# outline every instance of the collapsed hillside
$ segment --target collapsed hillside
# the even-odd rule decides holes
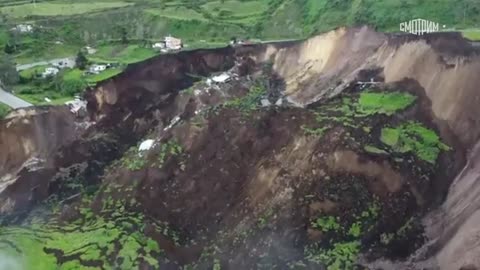
[[[445,199],[451,182],[465,164],[466,149],[471,149],[478,138],[479,130],[474,117],[477,109],[474,103],[479,60],[477,54],[460,36],[453,34],[430,35],[422,37],[384,35],[365,28],[341,29],[304,41],[187,52],[156,57],[131,66],[123,73],[87,91],[89,119],[75,119],[84,125],[49,126],[48,132],[67,134],[57,141],[38,139],[31,151],[15,155],[24,143],[9,143],[1,146],[11,150],[0,153],[9,180],[0,196],[3,225],[0,234],[0,248],[10,268],[47,269],[159,269],[352,269],[373,266],[384,259],[406,261],[414,269],[419,262],[406,259],[426,242],[422,218]],[[450,265],[434,259],[444,240],[425,253],[433,260],[432,269],[456,269],[474,262],[467,255]],[[13,138],[26,116],[20,115],[3,120],[0,130],[4,137]],[[21,164],[38,154],[44,159],[48,173],[42,174]],[[42,138],[29,130],[30,137]],[[441,232],[428,237],[442,237]]]

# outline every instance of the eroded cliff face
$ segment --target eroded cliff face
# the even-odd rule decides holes
[[[342,28],[298,43],[284,44],[284,46],[268,45],[254,57],[259,61],[271,61],[276,72],[285,79],[287,95],[291,101],[300,106],[305,106],[319,100],[337,95],[358,77],[367,81],[371,79],[395,82],[407,78],[417,81],[431,100],[433,112],[438,119],[447,121],[451,128],[466,147],[472,147],[478,139],[480,129],[476,120],[477,110],[479,79],[477,75],[479,67],[480,57],[473,47],[457,33],[442,33],[424,36],[388,35],[364,28]],[[362,77],[364,70],[378,71]]]
[[[60,265],[131,269],[181,268],[208,269],[221,266],[227,269],[317,268],[325,266],[351,270],[362,253],[361,265],[403,268],[458,269],[466,264],[479,264],[470,254],[457,256],[463,246],[477,247],[470,237],[477,233],[471,225],[476,212],[475,151],[452,187],[444,205],[431,220],[426,231],[435,244],[426,246],[421,257],[406,259],[425,242],[421,220],[429,209],[436,209],[445,198],[450,184],[466,162],[466,153],[478,140],[476,89],[480,61],[474,49],[456,34],[440,34],[421,37],[386,35],[367,28],[340,29],[303,41],[186,52],[159,56],[128,67],[125,72],[86,91],[89,117],[79,129],[72,114],[63,115],[63,109],[48,109],[44,117],[39,110],[30,112],[38,118],[17,117],[5,120],[0,128],[2,152],[0,162],[13,180],[0,196],[2,214],[24,209],[49,197],[58,210],[32,230],[38,230],[36,239],[29,239],[30,228],[16,227],[12,221],[1,239],[13,244],[14,249],[6,249],[9,256],[40,254],[40,259]],[[93,251],[87,252],[76,244],[64,246],[62,240],[74,243],[79,235]],[[23,165],[37,155],[44,161],[41,166]],[[225,72],[230,80],[214,79],[219,72]],[[384,259],[402,260],[402,264],[383,263]],[[139,144],[149,141],[150,148],[140,151]],[[36,121],[49,127],[37,131]],[[29,131],[18,137],[10,135],[23,130]],[[46,138],[52,131],[56,134],[50,141]],[[33,262],[23,261],[26,268]]]
[[[44,108],[30,108],[17,110],[1,121],[0,128],[0,205],[0,212],[5,213],[17,208],[22,208],[28,206],[28,201],[32,202],[44,199],[48,194],[48,181],[53,176],[56,169],[52,161],[53,157],[61,147],[73,143],[85,129],[88,124],[79,122],[66,107]]]

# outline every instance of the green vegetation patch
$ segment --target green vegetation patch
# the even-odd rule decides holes
[[[230,20],[237,18],[244,18],[250,15],[250,16],[260,14],[265,11],[267,7],[268,1],[260,1],[256,0],[252,1],[245,1],[232,0],[228,1],[210,1],[203,5],[201,8],[210,14],[218,18]]]
[[[316,219],[315,222],[312,223],[312,227],[320,230],[324,232],[331,231],[337,231],[340,229],[340,225],[338,222],[338,218],[332,216],[328,216],[326,217],[321,217]]]
[[[476,29],[472,30],[463,30],[462,33],[463,37],[469,39],[473,41],[480,41],[480,29]]]
[[[189,9],[183,6],[175,6],[177,7],[157,8],[150,8],[145,10],[145,12],[155,16],[160,16],[174,19],[183,20],[195,20],[206,21],[206,18],[200,13],[192,9]]]
[[[139,231],[132,232],[131,229],[141,226],[136,219],[128,219],[128,214],[121,219],[125,220],[120,223],[113,220],[105,220],[99,217],[89,218],[82,224],[57,225],[53,222],[49,224],[37,223],[22,227],[0,227],[0,248],[12,262],[13,266],[17,265],[22,269],[41,269],[45,270],[68,269],[99,269],[97,268],[88,268],[86,264],[94,264],[106,269],[139,269],[139,260],[143,259],[153,267],[158,267],[158,261],[157,256],[161,254],[161,250],[156,242]],[[14,267],[12,269],[19,269]]]
[[[34,4],[29,4],[17,5],[5,7],[0,8],[1,13],[13,18],[24,18],[28,16],[65,16],[74,15],[97,11],[114,8],[126,7],[127,6],[132,5],[132,3],[124,2],[119,2],[110,1],[106,2],[101,2],[77,3],[73,2],[69,3],[50,3],[42,2]]]
[[[368,90],[358,96],[346,97],[328,103],[323,105],[315,112],[317,127],[301,127],[309,135],[321,136],[336,123],[347,127],[356,128],[360,127],[370,116],[382,114],[390,116],[406,108],[415,102],[416,97],[408,93],[396,91],[388,92],[375,92]],[[362,130],[370,134],[371,128],[363,126]],[[377,150],[367,146],[366,152],[377,152]]]
[[[450,150],[450,147],[443,143],[441,141],[438,135],[434,131],[427,128],[417,122],[410,121],[394,128],[388,127],[383,128],[381,132],[381,141],[395,152],[403,153],[412,152],[420,159],[428,162],[434,165],[440,152]]]
[[[352,241],[348,242],[344,242],[334,243],[333,248],[327,249],[322,249],[314,253],[307,253],[307,259],[312,262],[321,263],[327,266],[326,270],[338,270],[353,269],[354,264],[357,259],[359,251],[361,246],[360,241]]]
[[[380,211],[380,206],[375,199],[366,205],[366,208],[358,215],[354,215],[355,220],[349,225],[342,223],[339,217],[331,216],[322,216],[315,219],[312,223],[313,228],[320,230],[324,233],[333,233],[339,237],[337,241],[328,241],[330,247],[326,247],[322,244],[318,245],[316,244],[307,246],[304,251],[306,260],[315,263],[325,265],[328,270],[337,270],[352,269],[356,260],[361,247],[361,240],[365,234],[369,232],[377,222]]]
[[[123,72],[123,69],[119,68],[109,68],[111,69],[106,69],[106,70],[98,74],[90,75],[87,76],[86,79],[88,83],[95,83],[106,80],[110,78]]]
[[[10,112],[11,108],[6,105],[2,103],[0,103],[0,119],[2,119]]]
[[[380,93],[372,92],[362,92],[359,97],[358,104],[356,107],[356,111],[361,114],[369,115],[376,114],[381,114],[392,115],[398,111],[403,110],[413,103],[416,99],[416,97],[408,93],[400,92],[384,92]]]
[[[19,74],[22,78],[27,79],[32,79],[37,77],[41,75],[45,70],[48,66],[49,65],[41,65],[32,68],[20,71]]]
[[[174,139],[172,139],[168,141],[162,144],[161,144],[157,159],[158,166],[161,168],[167,160],[168,158],[172,157],[177,156],[183,153],[183,149],[181,145]]]
[[[322,136],[323,136],[326,131],[331,127],[327,126],[326,126],[318,128],[309,128],[305,126],[301,126],[302,130],[308,135],[312,135],[321,137]]]
[[[151,48],[144,47],[138,44],[131,44],[127,45],[123,44],[110,44],[108,45],[104,45],[97,48],[98,49],[96,53],[88,56],[88,59],[95,62],[106,63],[110,63],[114,62],[118,63],[127,64],[138,62],[152,57],[158,54],[157,52]]]
[[[261,99],[266,93],[266,89],[262,86],[258,84],[254,86],[253,86],[245,96],[239,98],[233,99],[225,103],[226,108],[227,107],[234,108],[239,110],[243,113],[248,114],[253,111],[259,108]]]
[[[138,146],[131,146],[124,155],[121,160],[121,165],[131,171],[136,171],[140,170],[145,167],[145,166],[147,162],[146,158],[142,153],[138,151]]]

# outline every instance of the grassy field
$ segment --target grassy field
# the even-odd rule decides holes
[[[70,57],[75,55],[82,46],[76,45],[70,45],[66,44],[60,45],[55,44],[51,43],[53,44],[38,46],[39,47],[32,46],[25,49],[14,55],[15,61],[18,64],[26,64],[46,60],[54,59],[59,58]]]
[[[473,41],[480,41],[480,29],[470,29],[468,30],[463,30],[462,33],[464,37]]]
[[[48,66],[49,65],[40,65],[42,66],[37,66],[29,69],[23,70],[20,72],[19,73],[20,76],[27,79],[33,78],[36,75],[42,74]]]
[[[4,104],[0,102],[0,119],[3,119],[8,113],[11,109],[11,108]]]
[[[156,8],[150,8],[145,10],[145,12],[155,16],[161,16],[173,19],[186,20],[199,20],[206,21],[207,19],[200,13],[196,11],[182,6],[181,6],[176,7]]]
[[[215,16],[221,15],[222,11],[229,13],[232,15],[238,16],[256,14],[264,12],[267,8],[268,1],[242,1],[230,0],[223,3],[220,1],[214,1],[208,2],[201,6],[204,10]]]
[[[114,8],[125,7],[133,4],[132,3],[124,2],[96,2],[80,3],[76,2],[66,3],[45,3],[41,2],[36,4],[27,4],[4,7],[0,8],[0,12],[6,15],[11,18],[24,18],[28,16],[67,16],[81,14],[98,11]]]
[[[14,94],[18,97],[32,104],[37,105],[58,105],[63,104],[68,101],[75,99],[71,96],[67,96],[59,91],[52,89],[47,90],[42,88],[42,86],[36,86],[33,84],[27,83],[29,84],[21,84],[13,86]],[[44,98],[49,98],[52,102],[47,102]]]
[[[154,50],[149,48],[145,48],[139,45],[135,44],[126,45],[120,44],[114,44],[112,45],[105,45],[98,47],[98,51],[94,54],[87,57],[92,61],[97,62],[110,63],[114,62],[117,63],[128,64],[137,62],[153,57],[158,53]]]
[[[34,94],[17,94],[17,96],[32,104],[37,105],[61,105],[65,104],[65,102],[73,100],[74,98],[70,96],[59,96],[54,92],[42,92],[44,93]],[[50,102],[45,101],[46,97],[50,99],[52,101]]]
[[[33,104],[38,105],[52,104],[53,105],[63,104],[66,102],[74,99],[73,94],[69,94],[64,88],[66,86],[60,86],[60,89],[56,86],[44,80],[37,77],[36,81],[33,80],[35,72],[40,73],[44,71],[45,65],[22,71],[21,76],[30,81],[17,85],[13,87],[15,95]],[[76,84],[80,84],[82,89],[88,85],[92,85],[100,81],[105,80],[122,72],[124,67],[106,69],[105,71],[94,75],[85,75],[83,70],[75,69],[70,69],[64,70],[60,73],[62,84],[72,84],[73,81]],[[46,102],[45,98],[51,99],[51,102]]]
[[[98,74],[92,75],[87,75],[86,78],[87,82],[91,84],[94,84],[100,81],[102,81],[112,77],[122,72],[124,70],[121,68],[110,68],[112,69],[108,69]]]

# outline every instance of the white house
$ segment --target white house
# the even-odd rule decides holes
[[[88,54],[94,54],[98,51],[97,50],[89,46],[86,46],[85,49]]]
[[[47,67],[43,73],[42,72],[42,77],[45,78],[49,76],[53,76],[56,75],[59,71],[59,69],[55,67]]]
[[[17,31],[23,33],[28,33],[33,31],[33,26],[29,24],[20,24],[18,25],[17,25],[13,28],[12,29],[13,31]]]
[[[182,40],[171,36],[170,35],[165,37],[165,44],[167,49],[174,50],[178,50],[182,48],[183,46]]]
[[[78,116],[82,116],[86,115],[86,106],[87,102],[79,98],[75,98],[75,99],[71,101],[65,102],[65,104],[69,107],[70,111]]]
[[[105,65],[93,64],[95,65],[90,66],[89,71],[90,73],[97,74],[105,70],[106,70],[107,66]]]
[[[157,49],[164,49],[166,46],[165,42],[156,42],[158,43],[154,43],[152,46],[152,48]]]

